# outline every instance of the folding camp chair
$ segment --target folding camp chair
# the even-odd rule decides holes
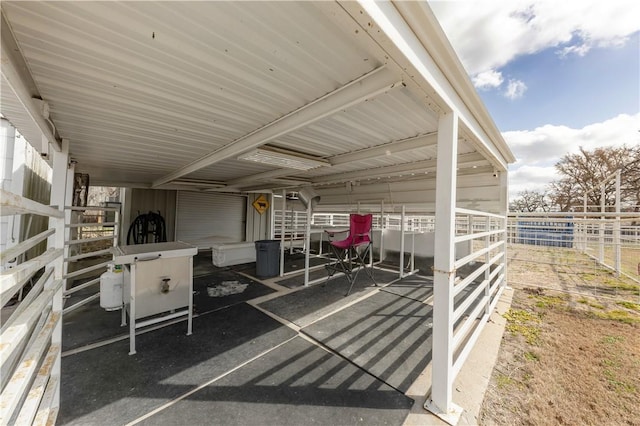
[[[365,259],[371,251],[372,243],[372,237],[371,233],[372,223],[372,214],[363,215],[355,214],[350,214],[350,224],[349,233],[346,239],[338,241],[332,241],[332,238],[339,232],[345,231],[324,231],[328,234],[331,250],[337,260],[329,263],[325,266],[328,272],[327,282],[337,272],[342,272],[347,278],[350,285],[346,295],[349,295],[361,269],[364,269],[366,273],[376,286],[378,286],[373,276],[373,271],[372,267],[368,267]]]

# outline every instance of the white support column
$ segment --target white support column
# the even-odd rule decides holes
[[[400,224],[401,237],[400,242],[400,249],[399,272],[399,277],[401,280],[404,276],[404,264],[405,242],[405,205],[402,205]]]
[[[504,266],[503,270],[504,278],[500,286],[506,287],[508,284],[508,270],[507,265],[508,247],[508,213],[509,209],[508,194],[509,190],[508,185],[508,171],[501,171],[499,174],[501,189],[501,207],[499,213],[503,218],[501,221],[504,231],[503,237],[504,241],[503,250],[503,257],[502,262]]]
[[[275,237],[275,197],[273,192],[271,192],[270,197],[270,208],[268,209],[269,215],[269,228],[268,239],[273,240]]]
[[[68,177],[68,141],[63,141],[62,151],[53,151],[53,166],[50,201],[50,205],[55,207],[59,210],[64,211]],[[65,227],[64,218],[51,218],[49,228],[56,228],[55,234],[49,238],[48,247],[64,248]],[[63,273],[62,263],[64,259],[60,258],[55,265],[54,279],[62,279]]]
[[[385,228],[384,211],[384,200],[381,200],[380,211],[380,235],[379,256],[379,261],[381,262],[383,261],[384,247],[384,232]]]
[[[588,196],[586,191],[583,197],[583,211],[585,214],[583,218],[582,225],[580,226],[581,230],[581,244],[579,248],[582,252],[586,252],[587,248],[587,229],[588,225],[586,213],[588,208],[587,205]]]
[[[282,191],[281,220],[280,243],[280,277],[284,276],[284,264],[285,242],[285,232],[286,210],[286,191],[284,188]]]
[[[133,188],[123,188],[121,191],[121,209],[122,213],[120,217],[121,221],[120,225],[120,232],[119,245],[127,245],[127,237],[129,226],[132,221],[131,215],[132,195]],[[176,229],[176,225],[174,222],[174,229]],[[172,238],[169,235],[168,238]]]
[[[67,169],[65,198],[63,206],[71,206],[73,201],[73,186],[75,170],[75,164],[70,164]],[[71,224],[71,216],[73,212],[68,209],[64,209],[64,224]],[[71,228],[65,226],[64,233],[64,241],[67,242],[71,239]],[[70,257],[70,246],[65,243],[63,251],[63,256],[65,259]],[[68,270],[68,262],[63,262],[63,266],[62,273],[64,277],[67,274]],[[66,279],[64,279],[62,287],[65,292],[68,290],[68,284]]]
[[[67,140],[62,140],[62,151],[53,151],[53,168],[50,201],[50,205],[56,206],[58,210],[64,211],[66,200],[72,195],[67,196],[67,192],[71,193],[72,189],[67,187],[69,180],[69,144]],[[49,238],[48,245],[49,248],[62,249],[65,247],[65,222],[66,214],[60,218],[49,218],[49,228],[55,228],[55,234]],[[54,268],[54,275],[53,280],[48,283],[46,287],[55,286],[55,282],[64,278],[64,256],[60,256],[51,263]],[[52,312],[62,314],[63,308],[63,291],[66,286],[62,285],[53,297],[52,304]],[[51,339],[51,344],[56,344],[61,345],[62,341],[62,317],[55,327]],[[61,362],[60,355],[58,355],[52,369],[51,375],[60,377],[61,371]],[[60,394],[60,388],[58,384],[54,398],[53,406],[59,406]]]
[[[620,216],[621,208],[621,171],[619,168],[616,172],[615,180],[616,198],[616,204],[615,206],[616,216],[614,224],[614,230],[613,234],[614,240],[614,252],[615,272],[616,270],[615,276],[619,279],[621,272],[621,220]]]
[[[297,237],[297,216],[294,211],[293,204],[292,202],[291,213],[291,219],[290,223],[291,227],[290,232],[290,239],[289,254],[293,254],[293,249],[294,229],[295,231],[295,237]]]
[[[15,138],[15,129],[5,118],[0,118],[0,188],[10,192],[12,191]],[[13,218],[9,216],[2,216],[0,219],[0,250],[4,251],[20,241],[11,241],[11,225],[13,225]],[[4,266],[0,265],[0,269]]]
[[[14,148],[15,142],[15,129],[8,120],[4,118],[0,118],[0,187],[5,190],[10,191],[13,173]]]
[[[441,115],[439,119],[438,132],[435,223],[435,247],[437,247],[434,260],[434,291],[432,361],[432,393],[424,407],[450,424],[456,424],[462,412],[461,408],[455,405],[452,400],[452,390],[455,377],[453,369],[453,290],[456,274],[454,267],[455,261],[455,246],[454,242],[456,210],[458,114],[453,111]]]
[[[305,262],[304,283],[304,287],[308,286],[309,282],[309,276],[310,254],[310,238],[311,228],[312,212],[312,208],[310,204],[307,208],[307,216],[305,230]]]
[[[604,264],[604,256],[605,234],[605,187],[604,182],[601,186],[601,194],[600,203],[601,211],[602,215],[600,219],[599,232],[599,243],[598,260],[600,264]]]

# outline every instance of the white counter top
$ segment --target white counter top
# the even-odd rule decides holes
[[[168,242],[145,244],[120,246],[116,247],[116,251],[114,254],[114,263],[119,264],[130,264],[139,261],[153,260],[159,258],[190,257],[195,256],[198,251],[198,247],[179,241],[174,242]]]

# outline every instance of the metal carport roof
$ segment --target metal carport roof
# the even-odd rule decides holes
[[[341,184],[350,181],[364,184],[389,180],[434,180],[435,159],[438,115],[450,105],[436,79],[429,82],[359,3],[348,2],[3,2],[3,57],[13,56],[16,75],[2,73],[2,113],[37,146],[39,132],[21,104],[28,103],[20,89],[22,84],[30,96],[46,101],[58,139],[68,139],[77,171],[90,173],[93,184],[164,188],[183,188],[225,191],[275,189],[286,186]],[[411,17],[405,22],[416,42],[438,62],[434,64],[451,86],[448,91],[462,100],[458,167],[471,174],[503,169],[513,157],[487,113],[427,5],[395,3],[398,15]],[[239,160],[238,155],[264,145],[329,162],[330,166],[302,171]]]
[[[64,199],[67,147],[76,171],[90,174],[92,184],[144,188],[242,192],[275,190],[312,185],[322,194],[322,207],[346,209],[351,203],[405,205],[436,212],[434,280],[433,410],[446,417],[452,412],[452,380],[461,364],[454,360],[453,299],[457,264],[470,259],[455,259],[455,243],[502,234],[503,227],[456,238],[456,214],[486,216],[486,223],[505,220],[507,164],[515,160],[472,85],[428,5],[423,2],[378,2],[364,0],[357,2],[88,2],[66,1],[34,2],[2,1],[2,114],[45,156],[55,149],[53,188],[57,199]],[[281,151],[324,165],[306,171],[251,162],[238,158],[260,147]],[[484,282],[496,301],[505,282],[503,250],[492,260],[485,256],[484,270],[497,265]],[[504,240],[485,247],[486,253],[504,246]],[[475,328],[471,343],[483,327]]]

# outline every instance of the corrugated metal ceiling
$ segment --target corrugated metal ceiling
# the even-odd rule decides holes
[[[52,118],[61,137],[68,139],[79,170],[94,174],[95,181],[148,184],[254,131],[383,65],[387,58],[377,46],[330,16],[324,3],[303,2],[4,2],[3,8],[42,97],[50,104]],[[270,141],[270,145],[326,158],[437,131],[437,118],[410,89],[400,86]],[[291,171],[290,176],[308,178],[426,160],[435,157],[434,147],[370,158],[306,172]],[[224,181],[268,171],[273,168],[233,158],[190,173],[185,178]],[[471,145],[462,143],[460,153],[472,152]]]

